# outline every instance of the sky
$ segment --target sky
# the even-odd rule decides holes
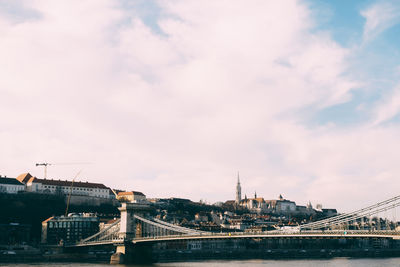
[[[0,0],[0,175],[14,177],[27,172],[43,179],[43,167],[34,164],[49,162],[47,178],[52,179],[71,179],[81,170],[77,180],[103,183],[112,188],[141,191],[149,197],[179,197],[212,203],[234,199],[237,176],[239,171],[243,196],[252,197],[255,192],[266,199],[275,199],[280,195],[303,206],[308,202],[343,211],[349,211],[398,195],[400,190],[400,1],[361,1],[283,0],[279,1],[183,0],[160,1],[144,0],[81,0],[77,1],[45,0]]]

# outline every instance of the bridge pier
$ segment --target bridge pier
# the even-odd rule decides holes
[[[129,244],[125,242],[123,244],[117,245],[116,252],[112,255],[110,260],[110,264],[122,264],[131,262],[130,257],[133,253],[133,244]],[[125,256],[126,254],[127,256],[127,257]]]
[[[146,244],[136,245],[131,242],[126,242],[117,246],[116,252],[112,255],[110,260],[110,264],[129,264],[133,263],[138,264],[145,264],[153,262],[152,253],[152,244]]]

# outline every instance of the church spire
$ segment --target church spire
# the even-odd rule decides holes
[[[236,192],[236,198],[235,202],[238,206],[240,204],[241,200],[241,187],[240,183],[239,172],[238,173],[237,179]]]

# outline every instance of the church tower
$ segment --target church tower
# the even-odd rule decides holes
[[[236,198],[235,202],[238,206],[240,204],[241,198],[241,188],[239,176],[239,171],[238,174],[237,180],[236,191]]]

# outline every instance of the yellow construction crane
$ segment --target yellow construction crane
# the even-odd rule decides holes
[[[69,191],[69,192],[66,205],[65,216],[69,215],[68,214],[68,211],[71,197],[73,188],[73,185],[75,180],[79,175],[82,171],[81,169],[75,176],[72,181],[71,184]]]
[[[92,164],[88,162],[81,162],[79,163],[36,163],[36,166],[44,166],[44,179],[48,178],[47,177],[47,166],[54,165],[77,165]],[[69,189],[69,193],[67,199],[65,214],[65,216],[67,216],[71,197],[73,188],[73,183],[74,185],[75,180],[79,175],[82,171],[82,168],[75,176],[72,181]]]

